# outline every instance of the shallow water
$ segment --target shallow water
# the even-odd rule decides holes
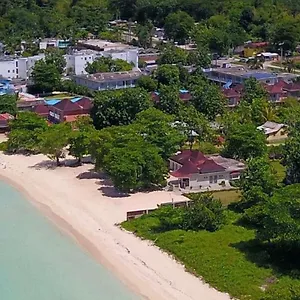
[[[14,188],[0,181],[0,299],[7,300],[112,300],[120,300],[139,299],[134,295],[112,274],[106,269],[95,261],[68,237],[64,235],[44,217]]]

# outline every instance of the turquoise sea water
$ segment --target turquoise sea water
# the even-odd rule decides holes
[[[106,269],[97,263],[86,253],[77,246],[72,240],[61,233],[45,218],[14,188],[0,181],[0,299],[7,300],[99,300],[125,300],[138,299],[115,277]]]

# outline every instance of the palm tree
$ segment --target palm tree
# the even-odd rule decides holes
[[[257,55],[256,57],[255,57],[251,59],[249,59],[247,63],[251,70],[252,69],[263,69],[264,67],[264,61],[265,61],[263,56],[258,57]]]
[[[293,60],[294,59],[288,58],[284,61],[286,62],[283,62],[284,69],[289,73],[291,73],[295,71],[295,61]]]
[[[269,105],[265,106],[262,112],[263,116],[263,119],[266,121],[271,121],[275,122],[279,120],[278,119],[276,108],[272,105]]]

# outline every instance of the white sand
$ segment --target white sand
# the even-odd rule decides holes
[[[45,156],[40,155],[28,157],[17,155],[8,156],[0,153],[0,176],[9,181],[18,188],[54,222],[62,229],[75,238],[78,243],[86,249],[100,262],[115,274],[130,288],[145,299],[178,299],[182,300],[189,299],[217,300],[230,299],[228,295],[219,292],[205,284],[201,280],[186,272],[184,267],[149,242],[140,240],[132,234],[118,228],[115,224],[125,220],[127,211],[136,209],[155,208],[158,203],[171,201],[173,196],[174,201],[181,200],[181,196],[166,192],[139,193],[128,197],[121,197],[117,195],[111,186],[107,185],[107,181],[99,178],[89,171],[93,165],[87,165],[76,168],[65,167],[55,168]],[[77,179],[78,174],[83,174],[90,179]]]

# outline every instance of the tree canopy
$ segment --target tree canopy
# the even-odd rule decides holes
[[[86,71],[90,74],[106,72],[113,72],[128,71],[132,70],[132,65],[126,61],[121,59],[113,59],[110,57],[100,57],[93,62],[91,63],[88,62],[86,69]]]
[[[148,108],[152,105],[149,94],[146,90],[139,88],[135,88],[133,89],[128,89],[102,92],[97,94],[94,100],[94,104],[91,112],[91,116],[93,120],[94,125],[96,129],[100,129],[111,126],[116,125],[127,125],[133,122],[137,114],[138,113]]]

